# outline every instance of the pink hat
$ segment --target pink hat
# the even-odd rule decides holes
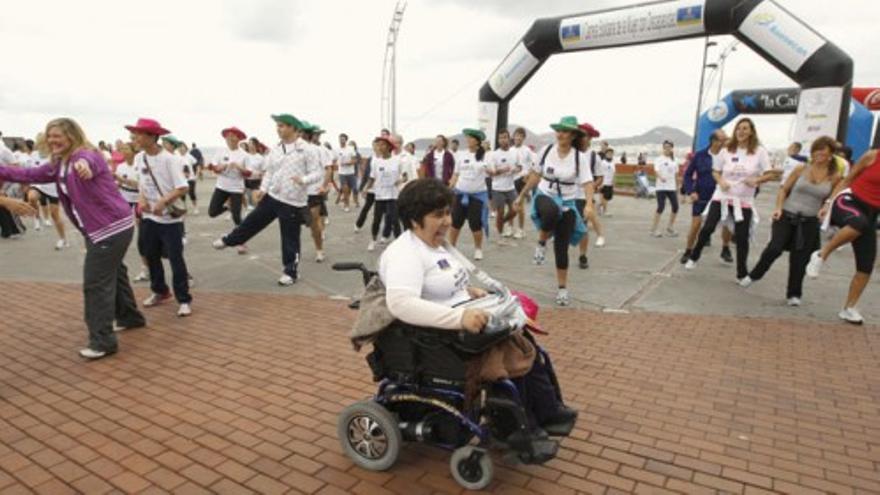
[[[123,153],[118,151],[115,151],[111,153],[111,162],[115,164],[119,164],[125,161],[125,156]]]
[[[373,142],[382,141],[388,143],[392,151],[396,150],[397,149],[397,145],[393,139],[389,136],[379,136],[374,139]]]
[[[600,132],[594,128],[591,124],[587,123],[583,123],[578,125],[579,128],[592,138],[596,138],[600,137]]]
[[[234,134],[241,140],[245,140],[247,137],[245,133],[236,127],[232,126],[221,131],[221,136],[225,138],[228,133]]]
[[[143,118],[139,118],[136,124],[125,126],[126,129],[132,132],[137,132],[159,136],[169,134],[170,131],[162,127],[157,120]]]
[[[546,335],[547,334],[537,321],[537,319],[539,308],[538,304],[526,294],[518,291],[511,291],[512,294],[518,299],[527,319],[526,325],[528,329],[537,333]]]

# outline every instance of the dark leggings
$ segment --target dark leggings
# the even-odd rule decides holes
[[[742,208],[743,220],[735,223],[734,236],[736,247],[736,262],[737,278],[740,279],[748,275],[748,270],[747,265],[749,250],[749,233],[752,216],[752,210],[748,208]],[[721,216],[721,203],[717,201],[713,201],[710,206],[710,210],[699,234],[698,240],[691,254],[691,260],[697,262],[700,258],[703,249],[709,241],[716,228]],[[734,214],[734,209],[732,205],[728,205],[728,215],[732,217]]]
[[[783,218],[774,221],[771,227],[771,239],[765,248],[758,262],[749,275],[752,280],[760,280],[785,250],[789,250],[789,271],[786,298],[802,297],[802,285],[806,267],[808,263],[812,252],[820,247],[819,223],[817,218],[806,219],[800,225],[802,241],[801,249],[797,248],[798,223],[796,219],[787,212]]]
[[[385,218],[385,222],[383,230],[383,238],[390,238],[393,230],[395,237],[399,237],[401,232],[400,222],[398,220],[397,201],[393,199],[389,200],[380,200],[375,202],[375,206],[371,231],[373,239],[377,238],[383,217]]]
[[[192,180],[188,180],[188,191],[187,191],[189,198],[195,203],[197,200],[196,185],[196,181],[197,180],[193,179]],[[186,197],[184,195],[184,202]]]
[[[216,217],[227,211],[225,204],[228,198],[231,207],[227,210],[231,211],[233,221],[236,226],[241,223],[241,216],[243,193],[232,193],[219,189],[215,189],[211,198],[208,215],[212,218]]]
[[[370,211],[373,207],[375,201],[375,197],[374,193],[367,193],[365,201],[361,209],[356,222],[356,227],[361,229],[366,222],[368,215]]]
[[[536,199],[536,207],[541,223],[541,230],[552,235],[553,237],[556,268],[562,270],[567,270],[569,266],[568,248],[575,228],[576,216],[574,211],[569,209],[560,215],[559,208],[555,202],[550,198],[544,195],[539,195]]]
[[[877,252],[877,220],[880,210],[876,210],[850,193],[838,196],[835,200],[831,212],[831,224],[841,228],[849,226],[862,234],[851,242],[855,256],[856,272],[870,275],[873,271]]]
[[[482,216],[483,202],[473,197],[470,197],[468,206],[462,204],[463,195],[458,195],[455,199],[452,212],[452,227],[459,230],[463,227],[466,219],[472,232],[479,232],[482,228]]]
[[[666,200],[668,199],[671,205],[672,211],[673,214],[677,214],[679,210],[678,196],[676,191],[656,191],[657,207],[656,213],[660,214],[664,213]]]

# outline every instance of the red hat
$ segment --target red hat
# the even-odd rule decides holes
[[[584,131],[589,137],[593,138],[597,138],[601,135],[599,131],[594,128],[591,124],[587,123],[578,124],[578,128]]]
[[[161,136],[170,133],[170,131],[162,127],[157,120],[143,118],[139,118],[136,124],[125,126],[125,128],[131,132],[138,132],[157,136]]]
[[[115,151],[111,153],[111,162],[115,164],[119,164],[125,161],[125,156],[123,153],[118,151]]]
[[[527,319],[526,325],[528,329],[537,333],[546,335],[547,334],[538,323],[537,318],[539,307],[537,303],[526,294],[518,291],[511,291],[512,294],[518,299]]]
[[[245,133],[236,127],[234,126],[221,130],[221,136],[225,138],[228,133],[232,133],[236,135],[240,140],[245,140],[247,137]]]
[[[374,143],[378,141],[384,141],[390,145],[392,151],[397,149],[397,145],[394,141],[390,136],[387,137],[381,136],[374,138],[373,143]]]

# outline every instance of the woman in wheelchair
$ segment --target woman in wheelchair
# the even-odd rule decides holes
[[[451,226],[452,191],[437,179],[419,179],[408,184],[399,195],[398,208],[405,232],[389,245],[379,260],[378,276],[384,287],[387,310],[400,324],[419,336],[449,336],[448,342],[461,341],[462,336],[489,332],[492,316],[477,304],[459,305],[490,295],[484,290],[471,285],[467,259],[447,248],[446,235]],[[555,456],[559,444],[547,437],[568,435],[574,426],[578,412],[564,405],[549,358],[528,333],[524,331],[515,333],[476,358],[462,360],[439,346],[419,351],[420,359],[447,361],[449,365],[470,368],[457,370],[467,383],[479,381],[483,407],[488,395],[509,395],[506,403],[521,411],[516,414],[494,414],[491,405],[479,413],[464,441],[476,436],[482,445],[492,444],[506,447],[513,459],[528,463],[543,463]],[[339,435],[346,453],[362,467],[380,470],[390,468],[394,460],[383,462],[377,457],[373,440],[381,430],[386,448],[396,434],[400,438],[397,426],[404,430],[404,435],[422,441],[422,433],[408,435],[406,428],[419,419],[406,416],[406,410],[385,399],[396,383],[374,367],[375,378],[385,378],[374,403],[360,403],[349,407],[340,418]],[[485,450],[447,440],[433,442],[452,448],[459,447],[452,459],[452,473],[458,482],[471,489],[483,488],[491,477],[491,462]],[[370,414],[380,403],[397,415],[388,422],[398,424],[381,426],[383,414]],[[418,400],[428,394],[425,388],[414,388],[409,396]],[[390,329],[381,332],[373,347],[382,350],[383,338]],[[430,411],[422,410],[420,414],[431,415]],[[505,423],[504,428],[492,422]],[[458,423],[468,423],[460,417]]]

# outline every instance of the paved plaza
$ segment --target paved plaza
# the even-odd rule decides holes
[[[81,296],[82,240],[72,234],[73,248],[57,254],[52,233],[43,231],[16,241],[0,241],[0,287],[5,299],[0,325],[0,493],[308,493],[405,494],[462,493],[449,474],[447,452],[408,444],[398,465],[386,473],[365,472],[343,456],[336,437],[335,420],[342,408],[375,392],[363,354],[354,353],[346,337],[355,315],[345,304],[359,290],[360,279],[315,263],[310,236],[304,231],[302,281],[289,289],[274,285],[281,269],[276,225],[252,242],[249,255],[212,251],[209,241],[227,230],[232,222],[204,215],[212,182],[200,182],[203,214],[188,219],[187,260],[197,280],[192,318],[176,319],[174,304],[146,310],[149,327],[121,334],[119,355],[93,363],[83,362],[75,353],[85,342]],[[551,335],[539,338],[554,359],[567,401],[582,412],[574,433],[564,441],[558,458],[541,467],[510,466],[498,459],[491,492],[512,494],[621,493],[880,493],[880,333],[877,326],[853,327],[835,319],[854,267],[849,249],[836,254],[819,280],[806,282],[803,308],[791,309],[783,305],[787,260],[781,259],[766,278],[746,291],[735,285],[733,267],[718,260],[719,237],[694,272],[685,272],[677,262],[684,239],[648,237],[654,202],[617,196],[606,219],[608,246],[590,249],[590,270],[571,272],[572,308],[556,309],[551,304],[555,289],[552,266],[531,266],[531,240],[516,247],[488,246],[483,267],[504,281],[535,296],[543,304],[539,319]],[[362,260],[373,266],[377,255],[365,251],[369,234],[352,232],[353,215],[333,206],[327,242],[328,262]],[[867,288],[860,308],[870,324],[880,322],[877,281]],[[751,255],[753,264],[767,240],[768,221],[763,222]],[[760,195],[761,214],[768,218],[774,187]],[[689,219],[686,206],[677,226],[683,236]],[[134,273],[139,264],[132,248],[127,264]],[[138,298],[147,297],[148,287],[137,284]],[[470,253],[468,234],[463,234],[463,252]]]

